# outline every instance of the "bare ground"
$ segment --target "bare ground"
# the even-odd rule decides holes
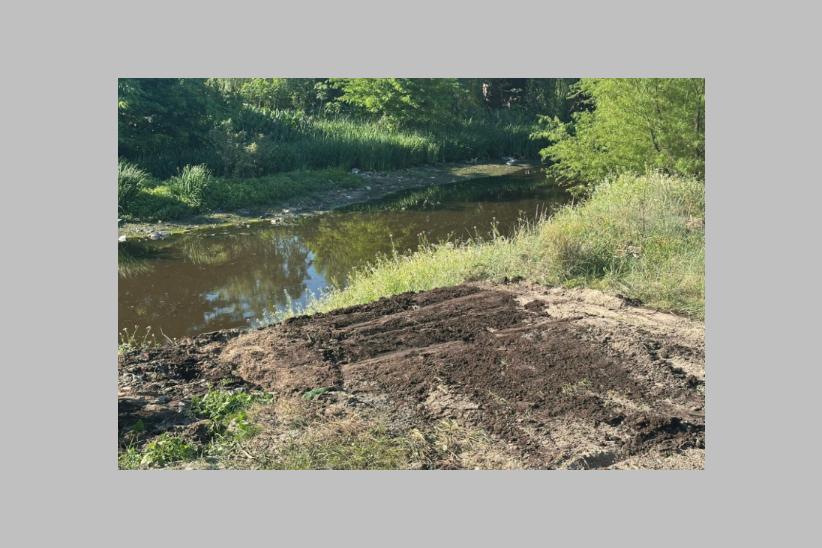
[[[373,463],[371,467],[437,468],[671,468],[700,469],[704,467],[704,326],[686,318],[647,309],[594,290],[546,288],[524,283],[468,284],[415,294],[404,294],[332,313],[292,319],[274,327],[242,334],[236,331],[211,333],[162,348],[119,357],[119,410],[121,446],[138,418],[145,427],[141,442],[169,429],[191,437],[198,424],[189,411],[191,397],[215,387],[257,389],[276,394],[273,403],[255,409],[253,416],[261,431],[230,459],[199,463],[211,467],[362,467],[344,459],[368,459],[371,444],[384,439],[401,440],[388,448],[402,457]],[[331,453],[344,456],[342,461],[327,458],[331,442],[366,450]],[[298,446],[308,460],[294,461],[285,453]],[[311,402],[300,396],[318,387],[328,389]],[[316,460],[319,446],[325,459]]]

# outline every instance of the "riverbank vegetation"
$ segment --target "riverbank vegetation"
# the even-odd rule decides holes
[[[518,276],[541,283],[592,286],[617,291],[656,307],[702,317],[704,276],[704,79],[651,79],[328,79],[129,79],[120,81],[118,195],[123,217],[150,220],[184,218],[201,212],[267,206],[288,197],[325,189],[352,188],[364,184],[350,169],[392,169],[412,165],[510,155],[544,160],[550,175],[572,190],[582,202],[553,216],[522,226],[516,235],[425,247],[415,255],[380,257],[310,309],[323,310],[364,302],[403,291],[428,289],[472,279],[496,279]]]
[[[332,291],[310,305],[305,312],[314,313],[370,302],[379,298],[409,291],[419,291],[479,280],[497,281],[519,278],[547,285],[583,286],[603,289],[639,300],[647,306],[700,318],[704,316],[704,184],[698,180],[654,173],[642,176],[626,174],[596,187],[584,202],[566,207],[550,218],[522,225],[514,236],[430,245],[411,255],[383,256],[351,276],[346,287]]]
[[[699,318],[704,317],[704,79],[582,79],[570,92],[581,98],[585,109],[572,114],[570,122],[544,117],[539,135],[552,143],[540,152],[550,163],[548,173],[566,183],[582,201],[564,208],[552,217],[521,226],[515,235],[426,246],[411,256],[383,256],[349,278],[347,286],[330,292],[307,308],[309,312],[324,311],[367,302],[402,292],[424,290],[475,280],[497,280],[520,277],[540,284],[593,287],[619,293],[650,306]]]
[[[121,161],[118,166],[118,194],[121,198],[120,205],[120,214],[130,220],[152,221],[181,219],[212,211],[232,211],[244,209],[256,209],[277,204],[290,197],[305,195],[318,190],[355,189],[364,184],[360,178],[339,168],[329,168],[310,171],[296,171],[242,179],[215,177],[206,165],[184,166],[179,174],[161,182],[154,179],[146,172],[135,165]]]
[[[118,87],[118,200],[121,217],[136,220],[184,218],[204,209],[225,209],[276,204],[280,197],[351,184],[351,169],[384,171],[445,162],[498,161],[506,156],[536,161],[547,141],[538,134],[538,115],[568,121],[576,100],[568,96],[575,79],[348,79],[216,78],[212,79],[120,79]],[[193,197],[185,188],[192,177],[209,184],[197,183]],[[200,189],[211,197],[199,199]],[[208,192],[208,186],[217,186],[220,191]]]
[[[544,138],[551,144],[539,152],[549,166],[551,175],[568,185],[572,192],[584,194],[603,181],[623,173],[644,173],[650,170],[704,180],[705,98],[705,80],[693,78],[592,78],[580,80],[572,89],[580,104],[580,109],[572,114],[569,122],[554,116],[540,116],[541,130],[533,135],[537,138]]]

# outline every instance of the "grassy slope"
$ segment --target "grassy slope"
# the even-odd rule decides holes
[[[333,291],[308,308],[310,313],[364,303],[406,291],[420,291],[480,279],[496,280],[518,276],[543,284],[592,287],[621,293],[656,308],[680,313],[696,318],[704,317],[704,186],[702,182],[653,174],[645,176],[625,176],[600,186],[588,200],[576,206],[568,206],[549,219],[521,228],[514,237],[428,247],[410,256],[384,257],[352,276],[346,289]]]

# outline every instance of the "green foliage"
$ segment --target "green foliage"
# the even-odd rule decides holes
[[[568,103],[563,97],[566,80],[544,79],[519,79],[528,83],[519,89],[501,79],[213,79],[120,79],[118,86],[119,155],[161,179],[175,175],[186,165],[206,165],[215,175],[243,178],[295,170],[333,167],[387,170],[437,162],[499,157],[506,155],[535,158],[540,147],[528,140],[537,113],[566,117]],[[490,82],[506,94],[503,102],[488,101],[482,94],[483,84]]]
[[[141,463],[142,455],[138,449],[133,446],[128,446],[125,450],[120,452],[118,456],[118,465],[119,469],[126,470],[138,469]]]
[[[192,398],[192,411],[196,416],[209,420],[212,432],[225,440],[227,438],[232,441],[246,438],[254,434],[255,429],[247,414],[248,409],[257,402],[265,402],[270,400],[270,396],[265,394],[252,394],[240,391],[212,390],[203,396]]]
[[[212,175],[209,169],[203,165],[197,165],[195,166],[185,166],[180,174],[172,178],[166,183],[171,192],[175,197],[193,211],[197,212],[203,208],[208,190],[213,181]]]
[[[256,107],[271,110],[279,110],[292,109],[302,111],[311,111],[319,107],[325,89],[321,83],[321,79],[301,78],[248,78],[243,80],[240,84],[238,92],[243,101]]]
[[[168,185],[161,184],[156,187],[140,191],[123,210],[124,215],[131,220],[143,220],[150,221],[180,219],[194,215],[196,211],[181,201]]]
[[[178,436],[167,433],[163,433],[147,443],[141,455],[140,464],[141,467],[162,467],[177,462],[191,460],[197,456],[197,447]],[[130,455],[127,449],[125,459],[127,464],[131,464],[134,459],[134,454]]]
[[[118,208],[123,211],[127,211],[130,207],[137,194],[143,189],[149,188],[152,183],[152,179],[149,174],[132,163],[125,161],[118,161]]]
[[[210,191],[208,205],[212,209],[230,209],[250,208],[254,209],[276,204],[290,197],[307,194],[321,189],[355,188],[364,184],[360,178],[337,168],[313,171],[297,171],[250,179],[219,179]]]
[[[585,285],[621,293],[653,307],[701,318],[704,314],[704,186],[699,180],[651,174],[644,176],[625,175],[596,189],[588,200],[578,205],[566,207],[551,218],[521,227],[517,234],[509,238],[498,236],[491,240],[426,246],[413,255],[382,257],[351,275],[346,288],[333,291],[308,306],[307,313],[322,312],[368,302],[407,291],[421,291],[479,279],[499,280],[519,276],[542,284]]]
[[[704,313],[704,184],[697,180],[655,174],[641,177],[625,175],[597,187],[590,199],[579,206],[566,208],[539,229],[537,240],[540,253],[541,276],[548,280],[573,285],[585,285],[617,291],[656,307],[701,318]]]
[[[129,203],[123,214],[133,220],[171,220],[189,217],[195,214],[218,209],[225,210],[250,209],[257,210],[275,205],[288,198],[325,189],[355,188],[364,184],[361,178],[339,169],[327,169],[312,171],[298,171],[248,179],[229,179],[212,177],[206,168],[195,166],[191,168],[187,166],[181,174],[151,188],[141,190]]]
[[[457,96],[461,90],[456,79],[441,78],[417,79],[411,78],[342,78],[332,80],[332,85],[340,89],[343,93],[337,100],[361,109],[368,114],[375,115],[390,126],[434,126],[452,122]]]
[[[704,79],[650,78],[604,79],[581,79],[575,91],[586,99],[588,108],[574,114],[572,123],[565,123],[555,117],[543,117],[543,130],[534,133],[536,137],[548,139],[553,143],[541,151],[543,158],[552,162],[554,175],[574,185],[575,190],[582,192],[608,177],[624,172],[643,173],[649,169],[690,177],[704,178]]]
[[[160,78],[139,78],[135,79],[118,79],[118,138],[119,156],[132,161],[147,169],[157,177],[167,177],[183,165],[203,163],[206,158],[207,148],[206,136],[214,120],[224,117],[229,106],[223,98],[202,79]]]
[[[221,390],[211,390],[203,396],[193,398],[192,403],[192,410],[197,416],[215,421],[221,422],[226,420],[240,412],[245,411],[255,400],[254,396],[245,392],[233,392]]]

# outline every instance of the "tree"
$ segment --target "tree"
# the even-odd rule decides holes
[[[554,143],[541,151],[544,159],[553,162],[552,171],[560,178],[575,185],[578,189],[590,187],[608,176],[627,171],[638,172],[655,169],[665,172],[704,178],[704,79],[660,78],[637,79],[582,79],[575,87],[575,92],[583,97],[589,109],[574,113],[571,123],[564,123],[556,117],[541,119],[546,128],[535,135],[550,139]]]
[[[119,79],[118,84],[118,156],[135,160],[158,176],[167,176],[184,163],[199,163],[200,155],[206,146],[206,135],[214,120],[218,118],[222,103],[214,90],[207,87],[204,79],[161,78]]]
[[[247,78],[242,81],[240,85],[236,87],[236,91],[243,101],[253,106],[270,110],[286,110],[291,109],[306,112],[315,111],[321,107],[324,88],[323,79],[309,78]]]
[[[454,108],[458,102],[461,90],[456,79],[444,78],[418,79],[406,78],[354,78],[350,79],[333,79],[332,84],[343,92],[338,101],[352,106],[367,113],[378,116],[390,126],[429,126],[446,125],[454,121]]]

